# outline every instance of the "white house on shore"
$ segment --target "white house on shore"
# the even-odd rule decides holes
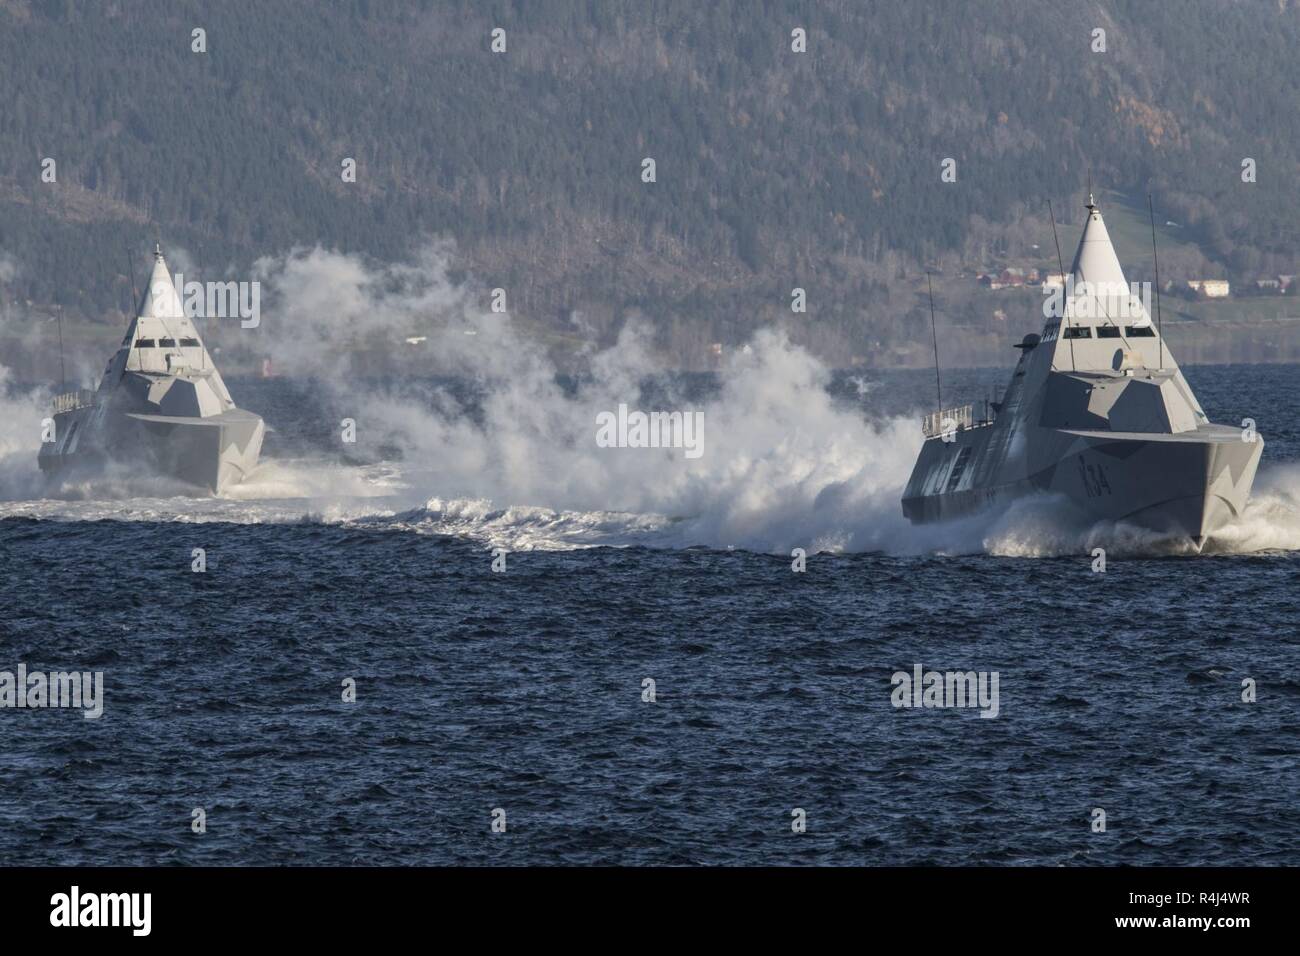
[[[1199,279],[1197,280],[1187,280],[1187,286],[1192,292],[1201,294],[1208,298],[1225,298],[1230,296],[1230,285],[1227,280],[1209,279]]]

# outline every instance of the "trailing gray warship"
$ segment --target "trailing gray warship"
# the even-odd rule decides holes
[[[1035,492],[1059,493],[1092,520],[1126,522],[1191,544],[1197,551],[1244,511],[1264,445],[1253,429],[1210,424],[1142,300],[1127,283],[1098,207],[1090,195],[1086,221],[1070,274],[1061,277],[1060,308],[1051,309],[1041,334],[1029,334],[1016,346],[1022,352],[1002,399],[977,421],[971,406],[938,410],[924,418],[925,440],[901,501],[905,516],[915,524],[963,516],[1002,501]]]
[[[110,360],[97,390],[79,390],[55,396],[52,433],[48,433],[37,458],[41,469],[48,474],[93,471],[113,461],[147,473],[165,475],[216,494],[247,477],[257,463],[265,433],[264,421],[257,414],[237,408],[190,318],[186,317],[161,250],[156,248],[153,271],[138,310],[117,352]]]

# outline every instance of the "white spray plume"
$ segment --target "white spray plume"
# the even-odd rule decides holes
[[[323,249],[298,249],[256,264],[264,292],[263,319],[257,349],[297,375],[315,377],[333,390],[332,405],[356,421],[359,436],[401,449],[400,475],[381,463],[362,476],[360,468],[268,461],[223,503],[151,502],[139,512],[155,517],[287,520],[302,514],[302,504],[275,505],[275,499],[309,499],[308,510],[339,521],[382,520],[390,527],[470,535],[511,548],[640,543],[662,546],[731,546],[788,554],[791,549],[955,553],[988,552],[1007,555],[1087,554],[1093,545],[1142,552],[1151,544],[1135,528],[1075,524],[1051,501],[1032,497],[999,512],[941,525],[911,527],[902,516],[899,498],[922,439],[915,418],[873,418],[829,394],[830,370],[780,332],[766,329],[723,359],[716,389],[692,398],[680,381],[663,386],[652,406],[642,406],[642,385],[663,370],[649,328],[632,321],[611,347],[585,349],[585,373],[566,388],[546,352],[505,314],[490,313],[488,290],[450,277],[448,243],[430,243],[406,263],[381,264]],[[596,444],[597,415],[623,405],[646,411],[703,412],[703,455],[689,460],[680,449],[602,448]],[[1229,546],[1233,550],[1300,547],[1300,472],[1280,473],[1274,486],[1261,474],[1261,490]],[[453,389],[428,377],[393,382],[358,377],[350,361],[359,348],[402,349],[418,335],[426,339],[409,354],[430,374],[447,374],[479,386],[477,409],[468,415]],[[35,457],[29,430],[39,424],[39,404],[22,399],[0,433],[0,452]],[[356,502],[377,484],[388,497],[367,505]],[[868,400],[877,383],[857,381],[858,398]]]
[[[828,392],[829,370],[778,331],[760,331],[746,349],[731,352],[719,373],[720,391],[695,400],[670,386],[653,407],[641,408],[641,384],[662,369],[648,327],[630,323],[610,348],[590,351],[576,390],[563,387],[544,351],[518,331],[508,316],[485,311],[486,292],[449,281],[445,245],[425,247],[412,265],[369,267],[357,257],[314,249],[259,263],[259,273],[272,303],[260,330],[280,365],[324,376],[360,431],[369,429],[402,448],[406,479],[423,499],[492,501],[499,506],[557,509],[570,512],[629,512],[677,519],[674,534],[682,543],[727,544],[764,550],[877,547],[904,527],[897,498],[921,438],[912,420],[869,423],[858,410],[837,404]],[[348,373],[345,361],[354,342],[384,341],[396,348],[414,331],[428,337],[421,349],[431,371],[454,372],[484,388],[478,420],[461,413],[449,392],[369,386]],[[596,444],[597,416],[623,405],[645,411],[704,413],[703,455],[691,461],[678,449],[601,448]]]

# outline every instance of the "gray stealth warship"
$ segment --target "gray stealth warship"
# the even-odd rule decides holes
[[[137,312],[118,351],[110,360],[97,391],[81,390],[55,396],[53,441],[44,443],[37,457],[40,468],[48,474],[98,470],[111,460],[145,472],[168,476],[216,494],[245,478],[257,464],[266,428],[259,415],[237,408],[190,318],[186,316],[160,249],[156,249],[153,271]]]
[[[971,406],[937,411],[924,419],[926,439],[902,497],[903,514],[916,524],[966,515],[1002,501],[1036,492],[1058,493],[1079,508],[1088,519],[1129,523],[1171,539],[1188,541],[1197,551],[1243,512],[1264,446],[1252,429],[1210,424],[1141,300],[1128,287],[1100,212],[1090,195],[1085,225],[1070,274],[1041,334],[1029,334],[1016,346],[1022,353],[1002,399],[982,421],[975,420]]]

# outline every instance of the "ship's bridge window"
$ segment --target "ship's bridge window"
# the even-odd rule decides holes
[[[1125,333],[1127,337],[1155,337],[1155,331],[1152,326],[1148,325],[1142,326],[1130,326],[1126,328]]]
[[[200,347],[199,341],[195,338],[181,338],[180,343],[181,347],[185,348]]]
[[[1071,339],[1092,338],[1091,326],[1072,326],[1065,329],[1064,339]]]
[[[153,348],[158,347],[155,339],[137,339],[135,346],[140,349]]]
[[[1121,337],[1121,329],[1117,326],[1109,325],[1107,326],[1101,326],[1097,327],[1097,338],[1117,338]]]

